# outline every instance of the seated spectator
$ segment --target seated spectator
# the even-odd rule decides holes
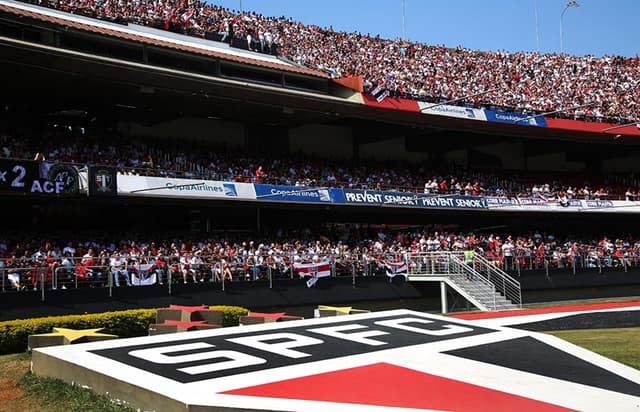
[[[115,251],[112,255],[109,264],[110,270],[115,286],[118,287],[120,286],[120,278],[123,277],[125,281],[127,286],[131,286],[131,280],[130,275],[128,269],[128,262],[126,258],[119,251]]]

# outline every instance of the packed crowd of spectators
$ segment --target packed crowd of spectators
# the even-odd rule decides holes
[[[47,287],[99,287],[107,285],[112,274],[112,285],[122,287],[141,284],[172,282],[187,283],[248,281],[277,277],[296,277],[295,263],[332,262],[335,276],[385,276],[388,262],[403,262],[407,253],[474,250],[507,271],[518,275],[534,269],[592,268],[637,266],[640,261],[640,240],[628,236],[591,238],[571,236],[556,237],[552,234],[535,231],[521,235],[454,232],[427,227],[421,229],[397,230],[337,226],[318,229],[281,229],[272,234],[230,235],[203,238],[183,237],[142,238],[135,236],[117,240],[111,239],[78,240],[74,236],[63,240],[59,237],[42,240],[0,239],[0,274],[3,280],[3,290],[20,290]]]
[[[135,23],[230,43],[252,50],[278,54],[298,64],[326,72],[335,77],[362,76],[366,90],[380,88],[388,90],[391,95],[436,102],[447,101],[467,96],[476,96],[457,103],[507,108],[514,111],[546,113],[560,111],[557,115],[600,121],[606,119],[623,123],[637,121],[639,117],[640,83],[640,57],[627,58],[618,56],[572,56],[564,54],[543,54],[530,52],[481,51],[424,44],[401,39],[383,39],[376,35],[337,31],[312,25],[306,25],[285,17],[270,17],[247,11],[234,11],[200,1],[174,0],[159,1],[141,0],[32,0],[38,4],[74,13],[125,23]]]
[[[163,142],[132,141],[119,139],[115,136],[75,136],[66,129],[59,132],[45,132],[46,138],[39,137],[44,133],[0,129],[0,158],[33,159],[95,165],[116,166],[122,174],[126,174],[271,184],[311,187],[334,187],[419,193],[500,196],[539,197],[546,199],[616,199],[637,200],[640,179],[631,174],[604,176],[586,176],[582,173],[554,174],[497,170],[470,170],[452,165],[435,168],[431,165],[395,162],[328,160],[299,155],[276,157],[264,154],[229,150],[220,150],[195,144]]]

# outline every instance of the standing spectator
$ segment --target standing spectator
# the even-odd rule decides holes
[[[501,248],[502,253],[504,260],[504,264],[505,270],[513,270],[514,266],[514,253],[515,247],[512,240],[511,236],[509,236]]]
[[[261,165],[256,169],[255,174],[255,183],[262,183],[262,181],[266,175],[267,174],[263,171],[263,167]]]

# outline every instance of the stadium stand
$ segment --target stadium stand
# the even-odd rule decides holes
[[[640,241],[629,236],[590,238],[575,236],[560,236],[539,231],[523,234],[505,234],[438,231],[431,227],[409,230],[390,230],[367,228],[332,227],[298,230],[280,230],[275,234],[234,235],[200,238],[190,235],[180,238],[156,234],[157,241],[144,238],[78,240],[71,237],[64,239],[57,235],[40,240],[6,239],[0,240],[1,268],[5,291],[33,289],[44,286],[48,288],[107,287],[109,272],[113,275],[115,286],[147,285],[171,281],[183,283],[221,282],[223,277],[228,281],[253,281],[276,277],[294,277],[292,264],[331,260],[335,276],[384,276],[387,262],[402,261],[404,253],[447,251],[459,252],[471,250],[482,255],[499,267],[518,276],[526,276],[529,271],[545,271],[581,269],[621,268],[626,269],[640,265]]]
[[[501,51],[476,51],[459,47],[454,49],[402,40],[383,39],[378,36],[344,32],[303,24],[284,17],[269,17],[251,12],[239,12],[198,1],[181,1],[153,2],[149,1],[85,2],[69,0],[45,1],[35,3],[73,13],[126,24],[139,24],[224,42],[253,51],[277,54],[297,64],[328,73],[335,78],[361,76],[366,91],[385,89],[393,96],[433,102],[449,101],[467,96],[476,96],[456,103],[474,106],[492,106],[519,112],[536,113],[562,112],[553,115],[593,121],[633,122],[638,120],[638,101],[640,97],[640,58],[577,56],[562,54],[512,53]]]
[[[390,298],[402,287],[404,296],[433,293],[408,282],[388,281],[390,266],[395,276],[405,253],[443,251],[481,255],[536,290],[633,283],[639,270],[640,246],[634,217],[640,182],[631,170],[638,155],[634,132],[616,138],[594,123],[591,130],[536,127],[428,114],[367,104],[374,100],[329,79],[360,77],[366,94],[385,89],[390,97],[503,109],[527,113],[563,110],[555,115],[594,121],[630,122],[637,118],[638,60],[477,51],[439,47],[303,25],[291,20],[229,10],[196,1],[40,1],[36,4],[73,14],[74,25],[66,26],[61,12],[23,5],[25,13],[17,12],[13,0],[3,0],[5,43],[0,45],[10,57],[3,72],[8,92],[0,102],[0,161],[4,167],[0,271],[3,281],[5,294],[4,311],[24,297],[55,306],[70,293],[128,307],[142,294],[152,305],[158,293],[173,299],[171,285],[188,300],[192,294],[222,292],[227,281],[252,304],[271,305],[259,295],[274,278],[289,291],[278,302],[286,302],[310,285],[298,280],[292,265],[329,261],[334,282],[326,282],[332,296],[369,298],[373,288],[355,288],[356,280],[384,289],[375,299]],[[346,194],[370,196],[372,191],[389,191],[416,201],[347,202]],[[54,165],[75,173],[77,191],[40,190],[43,184],[64,183],[65,174],[50,173]],[[198,187],[197,181],[214,181],[217,193],[176,191],[162,198],[157,189]],[[298,190],[342,194],[343,198],[306,202],[290,195]],[[131,26],[131,37],[92,28],[91,17],[112,28]],[[461,199],[463,206],[417,205],[417,199]],[[213,40],[217,55],[189,47],[192,40],[200,46]],[[297,303],[305,304],[321,295],[312,289]],[[230,47],[244,48],[243,58],[231,58]],[[172,183],[173,177],[191,179],[183,185]],[[260,64],[247,54],[278,64]],[[186,45],[147,39],[150,35]],[[215,295],[229,303],[236,295]],[[34,9],[49,13],[44,19]],[[478,94],[466,100],[449,100]]]
[[[427,164],[398,164],[368,161],[358,162],[311,158],[301,155],[291,158],[265,157],[264,153],[251,153],[208,147],[202,144],[162,143],[140,140],[132,142],[105,131],[103,135],[90,136],[83,132],[69,130],[67,126],[45,131],[8,129],[5,125],[4,131],[0,130],[0,158],[33,159],[38,154],[42,160],[80,164],[114,166],[123,174],[244,182],[254,182],[256,169],[262,165],[263,170],[262,183],[309,187],[337,187],[357,189],[371,189],[420,193],[532,197],[548,199],[592,199],[631,200],[637,197],[639,182],[633,174],[589,175],[582,173],[567,173],[523,172],[504,170],[466,170],[461,173],[461,168],[454,165],[435,169]]]

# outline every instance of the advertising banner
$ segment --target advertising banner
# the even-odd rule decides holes
[[[88,172],[88,188],[90,196],[115,196],[117,193],[117,173],[116,169],[112,167],[90,166]]]
[[[350,204],[377,206],[408,207],[443,209],[487,209],[487,204],[484,198],[480,197],[456,195],[438,195],[418,194],[402,192],[391,192],[372,190],[366,190],[344,189],[345,203]]]
[[[589,200],[579,199],[569,199],[559,200],[550,198],[538,197],[527,198],[517,197],[487,197],[486,200],[490,210],[511,211],[538,211],[571,212],[575,213],[579,212],[622,213],[640,213],[640,202],[609,200],[601,200],[593,199]]]
[[[296,202],[323,203],[343,203],[340,195],[341,189],[318,188],[262,184],[255,184],[256,199],[263,201]]]
[[[444,105],[440,105],[432,103],[417,102],[421,112],[425,114],[438,115],[466,119],[487,121],[484,111],[481,109],[471,108],[462,106]]]
[[[507,123],[517,125],[544,127],[548,127],[546,119],[542,116],[531,117],[531,115],[527,114],[515,113],[499,111],[484,110],[485,115],[487,120],[491,122]]]
[[[42,195],[74,195],[79,193],[81,188],[80,179],[78,168],[74,165],[62,163],[22,160],[0,159],[0,192],[5,192],[24,193]]]
[[[190,179],[137,176],[117,174],[117,191],[118,195],[127,196],[136,196],[182,198],[207,198],[230,199],[255,200],[256,196],[253,184],[247,183],[196,180]]]

